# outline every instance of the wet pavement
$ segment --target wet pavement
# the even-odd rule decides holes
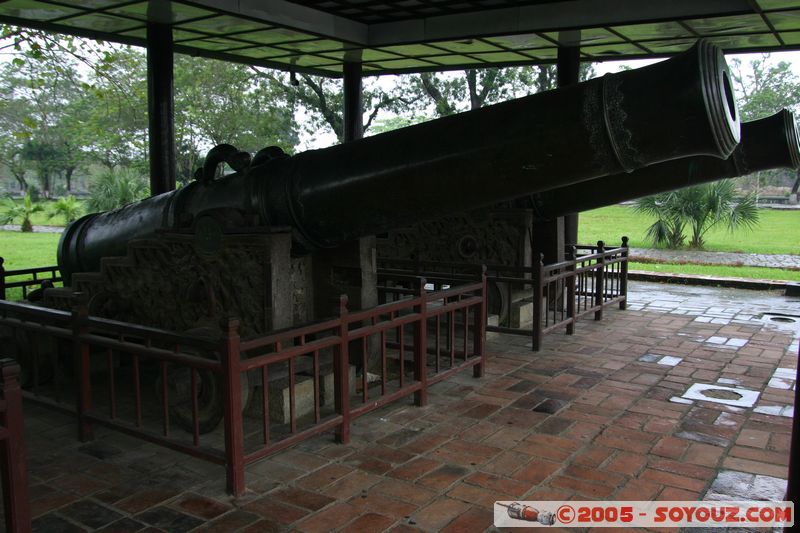
[[[35,531],[222,531],[226,532],[303,531],[492,531],[492,505],[495,500],[625,500],[780,499],[785,489],[792,420],[782,412],[792,407],[797,351],[797,322],[772,322],[771,316],[800,317],[800,300],[765,292],[678,286],[631,282],[629,311],[607,310],[603,321],[580,320],[572,337],[557,331],[546,336],[542,352],[531,353],[528,337],[501,335],[490,341],[487,376],[476,380],[467,372],[432,387],[427,407],[414,407],[408,399],[356,419],[350,445],[335,444],[331,435],[321,435],[246,468],[247,495],[237,499],[225,495],[223,468],[98,427],[94,443],[77,443],[73,419],[28,404],[25,417]],[[686,398],[697,383],[712,386],[717,392]],[[753,398],[753,406],[741,407],[724,403],[737,396]]]

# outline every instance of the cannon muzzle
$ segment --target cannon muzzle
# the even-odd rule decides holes
[[[664,62],[444,118],[332,147],[282,158],[274,153],[252,159],[230,156],[241,171],[215,181],[208,176],[185,187],[107,213],[84,216],[66,229],[59,245],[59,265],[66,279],[74,272],[98,270],[101,257],[124,255],[129,239],[151,237],[159,230],[182,230],[206,227],[210,216],[231,226],[243,224],[292,227],[295,255],[410,224],[612,174],[630,172],[648,165],[695,155],[728,158],[740,140],[739,118],[728,70],[719,48],[701,40],[694,47]]]
[[[646,167],[630,173],[613,175],[577,184],[536,193],[522,200],[521,204],[532,209],[538,219],[549,219],[568,214],[597,208],[650,195],[727,178],[732,178],[760,171],[781,168],[800,169],[800,138],[794,116],[789,110],[782,110],[774,115],[742,124],[741,131],[741,142],[727,160],[705,156],[697,156],[674,160]]]

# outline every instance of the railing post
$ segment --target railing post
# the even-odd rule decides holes
[[[3,464],[2,473],[2,489],[4,502],[6,531],[16,533],[26,533],[31,531],[31,520],[28,488],[27,469],[24,439],[24,431],[21,390],[18,378],[20,370],[19,365],[10,358],[0,359],[0,387],[2,387],[2,397],[5,403],[5,409],[0,412],[0,423],[7,431],[6,439],[0,440],[0,460]]]
[[[619,310],[625,310],[627,306],[628,268],[629,246],[628,244],[629,240],[627,236],[622,236],[622,246],[623,250],[622,255],[623,261],[622,259],[620,270],[620,293],[621,299],[619,303]]]
[[[6,286],[5,277],[4,258],[0,256],[0,299],[6,300]]]
[[[605,256],[604,258],[605,249],[603,241],[597,241],[597,253],[598,257],[596,266],[595,299],[595,305],[599,308],[595,311],[594,320],[601,320],[603,315],[603,311],[604,293],[605,289],[604,285],[605,281],[604,271],[605,265]]]
[[[567,249],[567,259],[569,263],[567,270],[573,273],[565,278],[567,293],[567,317],[569,321],[566,327],[566,334],[570,335],[574,334],[576,319],[576,278],[575,274],[576,266],[576,247],[573,245]]]
[[[486,328],[488,317],[488,296],[487,269],[485,265],[481,266],[481,290],[482,294],[481,303],[476,313],[474,333],[474,345],[479,352],[480,362],[473,367],[473,377],[479,378],[484,376],[487,358],[486,349]]]
[[[347,307],[348,299],[346,295],[340,295],[338,310],[339,320],[339,332],[340,342],[334,353],[335,409],[336,413],[340,415],[342,419],[341,425],[336,430],[335,436],[337,443],[348,444],[350,440],[350,413],[349,368],[349,350],[348,311]]]
[[[223,387],[223,408],[226,463],[226,486],[228,493],[240,497],[245,491],[244,454],[241,385],[241,369],[240,338],[238,332],[239,320],[234,318],[222,319],[221,325],[223,332],[221,355],[221,364]]]
[[[544,284],[543,280],[544,276],[544,265],[543,263],[544,255],[540,252],[538,260],[533,266],[535,279],[533,281],[533,306],[532,329],[531,333],[532,341],[532,351],[539,351],[541,348],[542,334],[543,290]]]
[[[89,333],[88,320],[88,301],[84,294],[77,292],[73,294],[72,325],[73,348],[74,362],[78,385],[76,408],[78,423],[78,439],[82,442],[93,440],[93,428],[91,422],[87,421],[84,416],[92,407],[91,367],[90,360],[90,345],[82,338]]]
[[[417,406],[427,406],[428,396],[427,361],[427,300],[425,288],[426,282],[425,277],[418,278],[417,296],[419,303],[416,307],[416,311],[419,316],[419,321],[415,330],[414,349],[414,379],[421,384],[420,389],[414,395],[414,401]]]

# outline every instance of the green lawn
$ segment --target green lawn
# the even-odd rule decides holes
[[[0,256],[5,259],[4,267],[7,270],[56,265],[56,248],[61,234],[49,233],[28,233],[5,231],[0,231]]]
[[[800,211],[759,209],[760,222],[754,230],[738,230],[732,234],[723,227],[713,229],[706,236],[706,250],[717,251],[777,254],[800,254]],[[579,239],[580,244],[592,244],[599,240],[606,240],[610,244],[617,245],[622,235],[627,235],[630,239],[630,247],[647,248],[652,246],[645,238],[646,231],[655,219],[637,213],[629,206],[609,206],[580,214]]]

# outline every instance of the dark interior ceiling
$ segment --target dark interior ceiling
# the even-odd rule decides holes
[[[706,37],[728,52],[763,52],[800,49],[800,0],[526,0],[397,0],[385,2],[367,0],[0,0],[0,22],[137,45],[145,45],[147,20],[171,25],[177,52],[331,76],[341,76],[344,61],[362,61],[365,75],[554,62],[560,45],[579,45],[583,61],[597,61],[668,56],[688,48],[697,38]]]

